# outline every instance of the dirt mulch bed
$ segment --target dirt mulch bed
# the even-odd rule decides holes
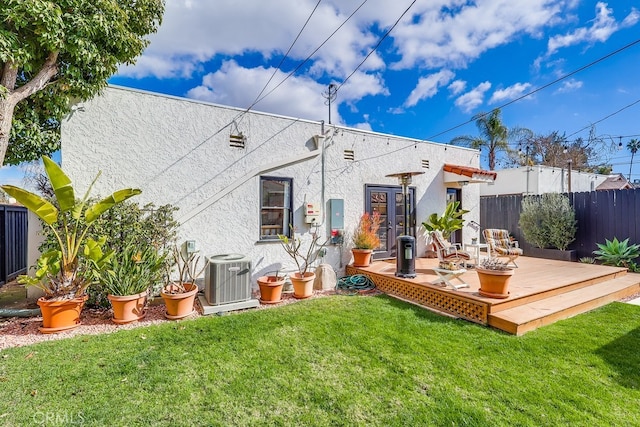
[[[114,324],[111,320],[112,312],[108,309],[96,309],[84,308],[81,314],[81,325],[71,330],[52,334],[41,334],[38,329],[42,324],[42,317],[21,318],[17,317],[7,318],[0,318],[0,350],[8,348],[29,345],[39,342],[63,339],[80,335],[91,335],[111,333],[121,330],[133,329],[144,326],[175,321],[164,318],[165,307],[160,298],[148,306],[145,317],[138,321],[123,325]],[[281,302],[274,304],[263,304],[255,309],[269,309],[297,302],[292,293],[283,293]],[[184,319],[177,321],[183,321],[197,318],[202,316],[202,307],[196,298],[196,312]],[[32,301],[25,300],[20,304],[12,304],[11,308],[38,308]],[[320,298],[335,295],[336,291],[315,291],[311,298]],[[234,312],[228,312],[228,314],[234,314],[245,310]]]
[[[42,317],[22,318],[0,318],[0,350],[8,348],[28,345],[44,341],[58,340],[80,335],[92,335],[101,334],[136,328],[149,325],[170,322],[175,322],[164,317],[165,305],[158,299],[147,308],[145,318],[129,324],[121,325],[114,324],[111,320],[111,310],[105,309],[93,309],[85,308],[81,315],[81,325],[72,330],[53,334],[41,334],[38,329],[42,323]],[[269,309],[297,302],[291,293],[284,293],[281,302],[276,304],[263,304],[255,309]],[[311,298],[320,298],[335,295],[336,291],[315,291]],[[183,320],[194,319],[202,316],[202,308],[196,298],[196,312]],[[36,307],[33,301],[23,301],[22,304],[12,305],[12,308],[32,308]],[[640,297],[640,293],[625,298],[619,301],[626,302]],[[378,295],[379,291],[375,290],[360,293],[364,295]],[[234,314],[239,312],[228,312]]]

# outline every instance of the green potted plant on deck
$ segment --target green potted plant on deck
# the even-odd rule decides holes
[[[171,254],[167,259],[169,262],[165,263],[167,285],[161,290],[161,296],[165,303],[166,309],[165,318],[172,320],[177,320],[188,316],[194,313],[194,308],[195,298],[198,291],[196,280],[204,271],[207,265],[206,261],[201,269],[198,267],[200,258],[196,252],[188,252],[175,243],[171,249]]]
[[[114,253],[107,267],[99,271],[98,278],[108,294],[107,298],[111,304],[113,312],[112,322],[119,324],[129,323],[141,319],[145,314],[148,293],[155,285],[163,279],[165,256],[159,253],[151,246],[144,247],[140,251],[136,245],[129,245],[123,251]]]
[[[365,212],[361,216],[358,224],[352,236],[353,247],[352,252],[354,260],[353,267],[364,267],[369,266],[372,254],[374,249],[380,247],[380,241],[378,233],[381,223],[381,218],[379,212],[375,212],[372,214]]]
[[[462,218],[463,215],[471,211],[460,209],[460,202],[458,201],[448,203],[442,215],[440,217],[437,213],[433,213],[421,224],[426,231],[427,238],[427,242],[433,249],[433,244],[430,240],[431,231],[440,231],[445,239],[449,240],[453,232],[462,229],[464,222]]]
[[[303,249],[303,243],[301,239],[295,237],[295,233],[292,226],[292,238],[282,235],[278,236],[283,247],[294,261],[297,267],[297,271],[289,275],[294,289],[294,297],[300,299],[307,298],[313,295],[313,283],[315,279],[315,273],[309,270],[312,263],[317,259],[320,249],[325,245],[318,243],[320,237],[317,231],[310,234],[311,238],[306,249]]]
[[[96,177],[81,200],[76,200],[75,192],[70,179],[54,161],[43,156],[44,168],[53,190],[57,206],[43,197],[23,189],[9,185],[0,186],[4,191],[34,213],[50,228],[56,239],[57,247],[42,254],[38,260],[35,277],[23,276],[19,278],[20,283],[36,286],[45,293],[38,301],[43,317],[43,325],[39,330],[44,333],[53,333],[77,327],[80,323],[80,313],[87,298],[86,290],[93,283],[96,271],[102,269],[112,255],[111,251],[105,253],[102,249],[106,241],[106,237],[97,240],[86,237],[88,232],[95,220],[116,204],[140,193],[139,189],[126,188],[118,191],[88,207],[87,202],[91,190],[100,173]]]

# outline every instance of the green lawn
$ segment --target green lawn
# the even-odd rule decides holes
[[[550,426],[640,425],[640,307],[619,303],[517,337],[461,320],[449,319],[387,297],[354,297],[342,296],[303,301],[283,307],[140,328],[108,335],[81,337],[0,351],[0,424],[8,426],[43,425],[149,426],[212,425],[327,425]]]

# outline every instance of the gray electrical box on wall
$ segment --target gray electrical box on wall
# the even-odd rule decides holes
[[[329,199],[329,208],[330,212],[329,223],[331,231],[331,244],[343,244],[344,222],[344,199]]]

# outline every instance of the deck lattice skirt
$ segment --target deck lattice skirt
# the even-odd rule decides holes
[[[448,313],[455,316],[471,321],[482,324],[487,324],[487,315],[488,309],[487,305],[474,301],[469,300],[453,293],[443,292],[437,289],[425,285],[414,283],[398,278],[359,270],[351,266],[347,266],[346,271],[347,275],[360,274],[364,274],[370,277],[380,291],[390,295],[399,297],[424,306]]]

